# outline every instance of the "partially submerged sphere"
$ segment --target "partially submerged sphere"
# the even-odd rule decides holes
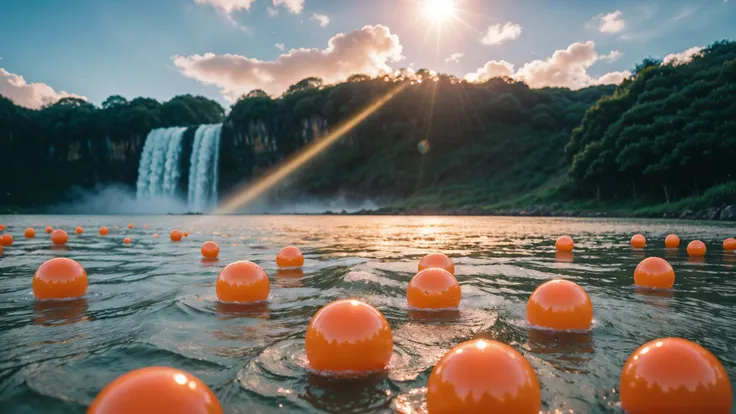
[[[81,226],[77,226],[79,227],[76,227],[75,231],[78,235],[82,235],[83,233],[83,228]]]
[[[586,330],[591,327],[593,316],[593,309],[592,304],[586,292],[579,285],[567,280],[557,279],[543,283],[532,293],[528,301],[526,311],[527,320],[533,327],[561,330]]]
[[[25,228],[24,234],[26,238],[30,239],[35,237],[36,233],[35,229],[31,228],[27,228],[26,230]]]
[[[170,238],[171,240],[176,242],[181,241],[181,240],[183,236],[180,230],[172,230],[170,234]]]
[[[646,239],[643,235],[639,234],[637,234],[632,237],[631,242],[631,246],[635,248],[644,248],[646,244]]]
[[[0,245],[7,247],[12,245],[14,240],[13,236],[10,234],[6,233],[0,236]]]
[[[634,272],[634,281],[636,286],[642,287],[662,289],[671,289],[675,281],[675,272],[669,263],[664,259],[656,257],[649,257],[640,262]]]
[[[420,260],[418,267],[418,271],[420,272],[426,269],[433,268],[438,268],[443,269],[454,275],[455,266],[452,260],[447,256],[441,253],[433,253],[426,256]]]
[[[291,246],[287,246],[280,250],[277,255],[276,260],[278,267],[283,268],[301,267],[304,263],[304,257],[301,251],[297,247]]]
[[[218,245],[213,241],[208,241],[203,244],[201,251],[202,255],[206,258],[215,258],[219,255],[220,249]]]
[[[413,277],[408,286],[406,295],[408,304],[411,307],[419,309],[442,309],[457,308],[461,300],[461,288],[454,276],[446,270],[435,268],[429,268],[418,273]]]
[[[732,238],[727,238],[723,243],[723,249],[729,251],[731,251],[736,250],[736,239]]]
[[[32,283],[32,289],[35,297],[39,300],[77,298],[82,296],[86,293],[88,286],[88,279],[85,269],[77,262],[67,258],[55,258],[46,262],[39,267],[34,275]]]
[[[219,300],[225,302],[253,303],[267,300],[270,290],[270,283],[268,277],[261,267],[249,261],[239,261],[230,264],[224,268],[218,276],[216,284],[216,293]]]
[[[572,238],[568,236],[562,236],[557,239],[555,244],[557,251],[562,252],[568,253],[573,251],[574,247],[574,242]]]
[[[688,244],[687,249],[688,255],[692,257],[704,257],[706,253],[706,247],[703,242],[698,240],[694,240]]]
[[[671,234],[666,237],[665,242],[665,246],[668,248],[676,248],[679,246],[680,242],[680,238],[675,234]]]
[[[103,226],[101,226],[99,230],[99,234],[103,236],[107,235],[109,233],[109,229],[107,227]]]
[[[51,238],[53,243],[57,245],[64,245],[68,241],[68,237],[67,233],[63,230],[59,229],[52,231]]]

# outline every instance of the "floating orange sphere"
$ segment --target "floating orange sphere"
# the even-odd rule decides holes
[[[304,263],[304,257],[301,251],[296,247],[291,246],[287,246],[280,250],[276,258],[276,262],[279,268],[284,268],[301,267]]]
[[[144,224],[143,228],[146,229],[148,229],[149,226],[146,224]]]
[[[189,235],[189,233],[185,231],[183,234],[184,237],[188,237]]]
[[[129,372],[119,377],[104,388],[97,396],[88,409],[87,414],[175,414],[186,413],[209,414],[223,414],[222,407],[213,392],[202,382],[194,376],[184,371],[167,367],[148,367]]]
[[[666,237],[665,242],[665,246],[668,248],[676,248],[678,247],[680,243],[680,239],[677,235],[673,234],[671,234]]]
[[[649,257],[640,262],[636,268],[634,274],[634,281],[636,286],[642,287],[662,289],[672,289],[675,279],[675,272],[669,263],[664,259],[656,257]]]
[[[201,251],[202,255],[206,258],[215,258],[219,255],[220,249],[216,242],[210,241],[208,241],[203,244]]]
[[[443,269],[454,275],[455,266],[451,259],[445,255],[441,253],[433,253],[426,256],[420,260],[418,267],[419,272],[429,268],[438,268]]]
[[[182,233],[178,230],[172,230],[170,234],[170,238],[171,240],[176,242],[181,241],[182,237],[183,237]]]
[[[453,275],[444,269],[434,268],[423,270],[415,275],[410,282],[406,294],[408,305],[411,307],[421,309],[434,309],[457,308],[461,300],[461,289],[457,281]]]
[[[218,276],[216,284],[216,293],[219,300],[225,302],[234,302],[247,303],[258,302],[267,300],[270,290],[270,285],[268,277],[261,267],[249,261],[239,261],[230,264],[224,268]]]
[[[557,240],[555,244],[557,251],[562,252],[571,252],[574,248],[574,242],[572,238],[568,236],[562,236],[557,239]]]
[[[99,230],[100,235],[104,236],[108,234],[109,233],[109,229],[107,227],[103,226],[101,226]]]
[[[133,229],[134,227],[134,226],[131,222],[128,226],[129,229]]]
[[[6,228],[7,227],[3,224],[0,224],[0,231],[4,231]]]
[[[355,300],[338,300],[325,306],[315,314],[308,325],[305,342],[305,349],[308,361],[312,369],[338,375],[353,375],[381,371],[389,365],[393,350],[393,341],[390,326],[380,311],[368,304]]]
[[[631,246],[635,248],[644,248],[646,244],[646,239],[643,235],[639,234],[635,234],[631,239]]]
[[[559,279],[546,282],[536,288],[528,300],[526,311],[527,320],[532,326],[560,330],[588,330],[592,324],[593,310],[592,304],[586,292],[578,285],[570,281]]]
[[[36,234],[35,229],[31,228],[27,228],[24,232],[25,237],[29,239],[34,238]]]
[[[124,244],[130,244],[132,242],[131,238],[125,238],[123,241]]]
[[[77,227],[76,227],[75,231],[78,235],[82,235],[83,233],[83,228],[79,226]]]
[[[508,345],[490,340],[478,339],[459,344],[446,353],[435,366],[428,380],[427,393],[427,410],[429,414],[460,413],[468,414],[493,413],[538,414],[541,407],[541,390],[536,374],[527,360],[518,352]]]
[[[47,234],[51,234],[53,232],[53,228],[51,226],[47,226],[45,229],[45,230]]]
[[[68,241],[68,237],[67,233],[63,230],[59,229],[52,231],[51,238],[53,243],[57,245],[63,245]]]
[[[732,238],[727,238],[723,243],[723,249],[728,251],[735,250],[736,250],[736,239]]]
[[[693,413],[726,414],[731,413],[732,403],[732,391],[729,378],[723,366],[713,354],[696,343],[680,338],[664,338],[648,342],[636,350],[626,361],[620,377],[620,396],[622,407],[628,414],[678,414]]]
[[[7,233],[0,236],[0,245],[7,247],[12,245],[14,240],[12,235]]]
[[[154,239],[155,238],[158,238],[159,236],[159,234],[153,234]]]
[[[39,267],[34,275],[32,283],[32,289],[35,297],[40,300],[53,299],[77,298],[82,296],[86,293],[88,286],[88,280],[87,275],[83,267],[76,261],[66,258],[55,258],[46,262]]]
[[[688,244],[687,249],[688,255],[692,257],[701,257],[705,256],[706,252],[706,247],[703,242],[698,240],[694,240]]]

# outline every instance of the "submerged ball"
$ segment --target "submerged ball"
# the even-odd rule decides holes
[[[729,251],[731,251],[736,250],[736,239],[732,238],[727,238],[723,243],[723,249]]]
[[[268,277],[261,267],[249,261],[239,261],[230,264],[224,268],[218,276],[216,284],[216,293],[219,300],[225,302],[253,303],[267,300],[270,290],[270,285]]]
[[[452,260],[447,256],[441,253],[433,253],[426,256],[420,260],[418,267],[418,271],[420,272],[426,269],[433,268],[438,268],[443,269],[454,275],[455,266]]]
[[[182,233],[178,230],[172,230],[170,234],[170,238],[171,240],[176,242],[181,241],[182,237],[183,237]]]
[[[698,240],[694,240],[688,244],[687,248],[687,252],[689,256],[694,257],[701,257],[705,256],[706,252],[706,247],[704,243]]]
[[[25,228],[24,234],[26,238],[30,239],[35,237],[36,233],[35,229],[31,228],[27,228],[26,230]]]
[[[218,245],[213,241],[208,241],[203,244],[201,251],[202,255],[206,258],[215,258],[219,255],[220,249]]]
[[[53,232],[53,228],[51,226],[47,226],[45,229],[45,230],[47,234],[51,234]]]
[[[666,237],[665,242],[665,246],[668,248],[676,248],[678,247],[680,243],[680,239],[677,235],[673,234],[671,234]]]
[[[57,245],[63,245],[68,241],[68,237],[67,233],[63,230],[59,229],[52,231],[51,238],[53,243]]]
[[[671,289],[675,281],[675,272],[669,263],[664,259],[656,257],[650,257],[641,261],[636,268],[634,274],[634,281],[636,286],[642,287],[662,289]]]
[[[415,275],[410,282],[406,294],[408,305],[411,307],[421,309],[434,309],[457,308],[461,300],[461,288],[454,276],[446,270],[435,268],[423,270]]]
[[[0,236],[0,245],[7,247],[12,245],[14,240],[13,235],[7,233]]]
[[[427,410],[429,414],[440,413],[494,413],[539,414],[541,406],[541,392],[537,376],[528,361],[518,352],[508,345],[490,340],[478,339],[459,344],[446,353],[434,368],[428,380],[427,393]]]
[[[99,230],[99,234],[103,236],[107,235],[109,233],[109,229],[107,227],[103,226],[101,226]]]
[[[546,282],[536,288],[528,300],[526,311],[527,320],[532,326],[560,330],[588,330],[592,324],[593,310],[592,304],[586,292],[579,285],[567,280],[558,279]]]
[[[573,251],[574,247],[574,242],[572,238],[568,236],[562,236],[557,239],[555,245],[558,252],[564,252],[568,253]]]
[[[40,300],[53,299],[77,298],[82,296],[86,293],[88,286],[88,277],[83,267],[76,261],[66,258],[55,258],[46,262],[39,267],[34,275],[32,283],[32,289],[35,297]]]
[[[393,342],[391,330],[384,316],[374,306],[355,300],[339,300],[326,305],[315,314],[308,325],[305,342],[306,355],[312,369],[343,376],[382,371],[389,365],[393,350]]]
[[[631,239],[631,246],[635,248],[644,248],[646,244],[646,239],[643,235],[639,234],[635,234]]]
[[[636,350],[627,360],[621,373],[619,386],[622,407],[628,414],[644,414],[657,413],[678,414],[693,413],[726,414],[731,413],[732,403],[732,391],[729,378],[724,368],[715,356],[696,343],[680,338],[665,338],[648,342]]]
[[[124,244],[130,244],[132,242],[131,238],[127,237],[129,238],[125,238],[123,241]]]
[[[167,367],[148,367],[129,372],[119,377],[104,388],[97,396],[88,409],[87,414],[174,414],[187,413],[210,414],[222,414],[223,410],[217,398],[209,388],[196,377],[184,371]]]
[[[76,227],[75,231],[78,235],[82,235],[83,233],[83,228],[79,226],[77,227]]]
[[[291,246],[287,246],[280,250],[277,255],[276,260],[278,267],[283,268],[301,267],[304,263],[304,257],[301,251],[297,247]]]

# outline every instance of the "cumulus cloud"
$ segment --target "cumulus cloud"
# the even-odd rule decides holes
[[[327,27],[330,21],[329,17],[327,15],[316,13],[314,13],[311,18],[312,20],[316,22],[322,27]]]
[[[174,65],[180,70],[183,75],[205,84],[219,86],[227,99],[233,100],[253,89],[261,89],[272,95],[283,93],[289,86],[307,77],[313,76],[322,78],[325,83],[333,83],[345,80],[351,75],[358,73],[374,76],[391,71],[388,63],[402,59],[402,46],[397,35],[391,33],[390,28],[380,25],[363,27],[362,29],[336,35],[329,40],[327,49],[294,49],[272,61],[266,61],[233,54],[217,55],[209,53],[203,55],[177,56],[172,57]]]
[[[623,55],[623,53],[618,50],[613,50],[607,54],[599,56],[599,60],[609,62],[614,62],[620,59]]]
[[[283,51],[285,50],[285,44],[281,43],[277,43],[276,45],[275,43],[275,47],[280,50]]]
[[[663,64],[668,64],[677,65],[689,63],[694,57],[702,54],[703,47],[696,46],[679,53],[675,53],[667,55],[663,60]]]
[[[460,61],[460,60],[464,55],[464,53],[452,53],[446,60],[445,58],[445,62],[454,62],[456,63]]]
[[[472,82],[483,82],[496,77],[514,77],[514,65],[504,60],[498,61],[493,60],[488,62],[481,68],[476,71],[476,72],[465,75],[465,80]]]
[[[522,34],[522,28],[520,25],[509,22],[508,23],[491,25],[486,31],[481,41],[484,45],[497,45],[509,40],[517,39]]]
[[[607,33],[617,33],[623,30],[625,25],[625,21],[623,18],[623,13],[619,10],[603,15],[597,16],[599,20],[599,28],[600,32]]]
[[[630,71],[624,70],[626,71],[619,71],[607,73],[596,79],[591,82],[591,85],[607,85],[609,84],[618,85],[628,78],[632,75]]]
[[[273,0],[273,5],[277,7],[281,5],[285,7],[291,12],[295,14],[299,14],[303,11],[304,5],[304,0]]]
[[[25,107],[33,109],[38,109],[46,105],[52,104],[65,97],[73,97],[87,100],[87,97],[72,94],[62,91],[57,92],[50,86],[44,83],[27,83],[23,77],[0,68],[0,95],[7,97],[16,104]]]
[[[235,11],[244,10],[249,10],[251,6],[256,0],[195,0],[195,3],[202,5],[208,4],[220,10],[228,15]]]

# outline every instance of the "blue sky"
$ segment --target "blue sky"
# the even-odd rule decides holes
[[[58,97],[61,91],[80,95],[99,105],[108,95],[146,96],[164,100],[183,93],[202,94],[226,105],[252,87],[262,87],[272,94],[279,94],[290,81],[315,74],[335,82],[353,68],[373,75],[387,68],[426,68],[463,77],[474,72],[480,77],[501,73],[516,77],[536,86],[552,85],[578,87],[598,82],[607,73],[615,80],[647,56],[661,57],[724,39],[736,39],[736,0],[597,1],[593,0],[454,0],[455,16],[440,24],[426,17],[427,0],[196,0],[130,0],[91,0],[7,2],[0,17],[0,93],[31,107],[41,96]],[[341,33],[346,34],[333,53],[324,51],[330,39]],[[318,50],[302,52],[278,61],[280,55],[297,48]],[[330,18],[324,28],[314,17],[315,12]],[[567,54],[550,61],[557,50],[567,50]],[[452,54],[464,54],[459,59],[447,61]],[[494,36],[487,36],[492,25],[497,25]],[[489,62],[488,71],[476,72]],[[572,59],[572,67],[559,67]],[[283,43],[285,52],[274,45]],[[227,5],[241,5],[228,11]],[[367,24],[373,29],[361,31]],[[242,5],[252,2],[247,10]]]

